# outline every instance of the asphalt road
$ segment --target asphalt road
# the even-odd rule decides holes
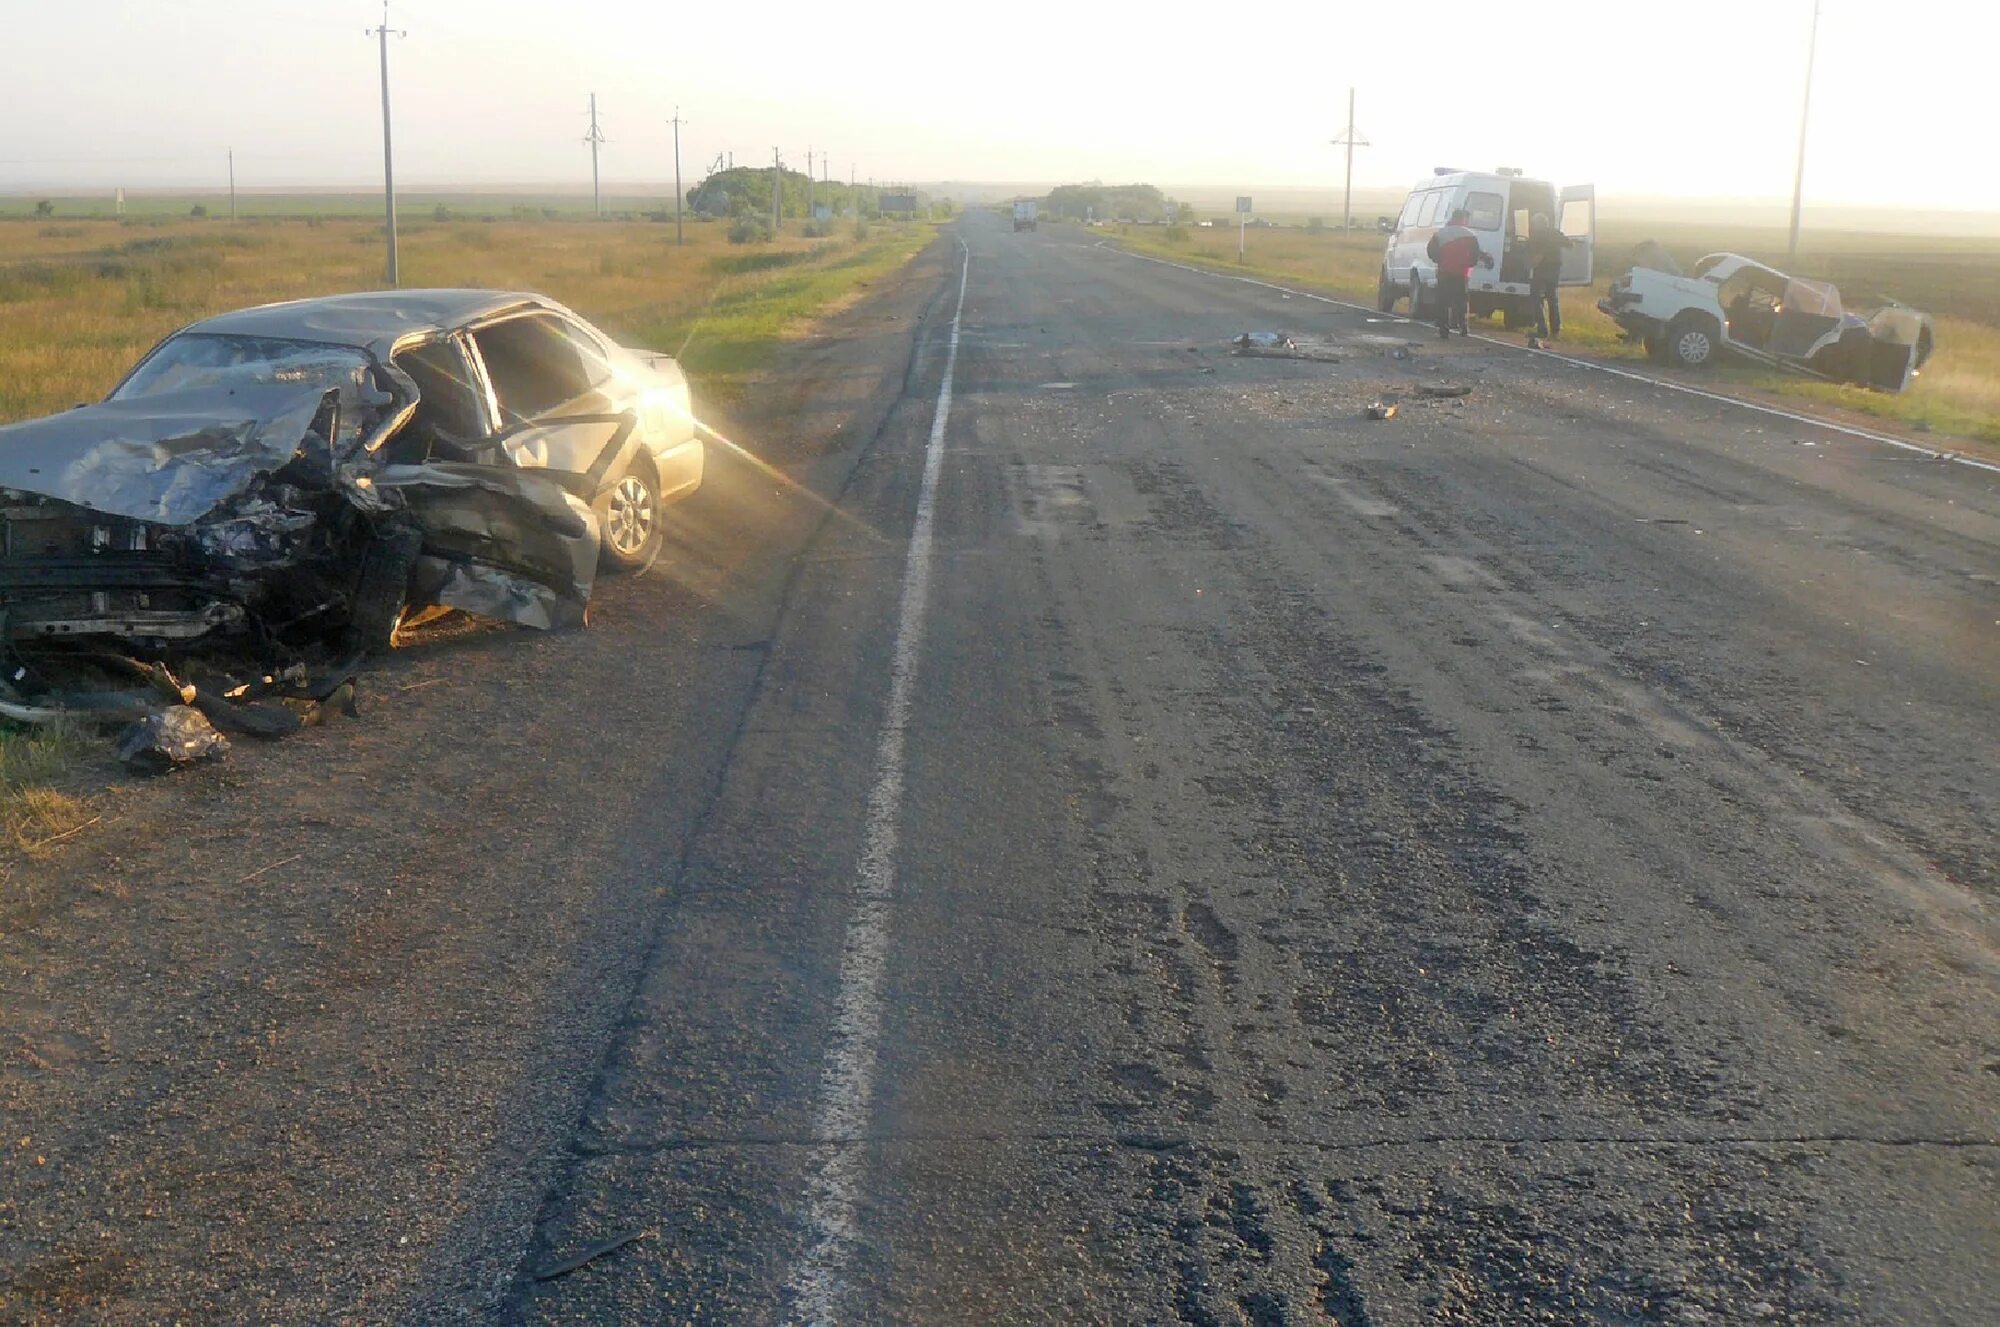
[[[2000,476],[1489,345],[1122,254],[1075,227],[1021,234],[978,214],[793,362],[751,445],[778,473],[721,458],[667,565],[604,596],[589,632],[543,639],[493,631],[428,638],[374,680],[370,718],[139,794],[2,937],[0,1317],[109,1321],[914,1322],[1993,1324],[2000,1304]],[[1229,336],[1277,328],[1311,339],[1312,360],[1231,356]]]

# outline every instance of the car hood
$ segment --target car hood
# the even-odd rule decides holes
[[[263,475],[282,467],[298,452],[330,387],[289,382],[214,385],[79,408],[66,413],[0,428],[0,488],[56,499],[108,515],[173,526],[192,524]]]

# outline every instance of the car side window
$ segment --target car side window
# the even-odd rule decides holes
[[[415,462],[446,454],[484,437],[488,427],[469,363],[456,340],[439,340],[398,353],[391,361],[416,383],[420,397],[415,413],[392,445],[392,460]]]
[[[472,334],[498,402],[504,426],[535,418],[586,394],[610,375],[602,351],[584,334],[553,313],[535,313],[484,326]]]
[[[1418,215],[1427,196],[1427,193],[1417,192],[1411,194],[1406,201],[1398,222],[1398,228],[1407,228],[1416,225]]]
[[[1422,205],[1418,214],[1416,223],[1419,227],[1433,224],[1439,196],[1438,191],[1427,191],[1422,197]]]

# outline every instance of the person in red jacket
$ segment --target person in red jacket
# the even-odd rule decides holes
[[[1438,324],[1440,339],[1447,338],[1454,329],[1467,336],[1467,291],[1470,272],[1475,265],[1491,267],[1493,259],[1481,249],[1477,235],[1467,226],[1469,211],[1460,207],[1451,213],[1448,224],[1434,233],[1427,246],[1427,256],[1436,264],[1438,280]]]

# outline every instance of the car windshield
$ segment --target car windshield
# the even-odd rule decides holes
[[[368,357],[362,351],[321,343],[232,335],[182,333],[166,341],[111,394],[111,400],[132,400],[221,383],[240,382],[322,384],[332,386],[344,381],[359,382],[370,367]]]

